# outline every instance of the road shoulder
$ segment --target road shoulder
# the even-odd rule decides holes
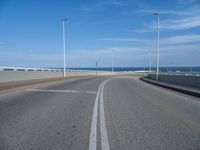
[[[159,81],[154,81],[156,80],[149,79],[145,77],[142,77],[139,79],[145,82],[146,82],[162,87],[172,90],[186,94],[200,98],[200,90],[192,88],[181,86],[167,83]]]

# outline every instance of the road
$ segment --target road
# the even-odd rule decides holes
[[[79,79],[72,81],[68,80],[53,85],[43,86],[33,88],[25,89],[16,93],[9,93],[4,95],[0,95],[0,150],[97,150],[170,150],[200,150],[200,99],[175,92],[152,85],[139,80],[138,78],[129,76],[123,77],[98,77]]]

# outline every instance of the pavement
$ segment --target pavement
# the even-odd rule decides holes
[[[124,76],[118,77],[103,77],[81,78],[74,80],[59,81],[57,84],[29,87],[19,91],[14,91],[4,94],[0,94],[0,150],[102,150],[181,150],[200,150],[200,99],[198,98],[183,94],[170,90],[161,88],[151,84],[141,81],[138,77]]]

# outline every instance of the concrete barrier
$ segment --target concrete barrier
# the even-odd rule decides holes
[[[36,79],[53,78],[58,78],[62,76],[62,72],[55,72],[39,71],[0,71],[0,83],[16,81],[29,80]]]
[[[21,81],[39,79],[55,78],[59,78],[63,77],[63,70],[61,69],[56,69],[38,68],[28,68],[10,67],[0,67],[0,83],[12,82],[17,81]],[[67,69],[66,72],[66,77],[86,76],[96,75],[101,76],[101,75],[105,76],[112,75],[135,75],[140,76],[146,74],[146,72],[135,72],[131,71],[127,72],[119,72],[101,71],[96,71],[98,72],[91,70],[79,70]]]
[[[36,69],[38,70],[32,69],[25,69],[27,70],[21,69],[12,69],[8,68],[4,70],[0,69],[0,83],[3,83],[17,81],[22,81],[29,80],[40,79],[55,78],[59,78],[63,77],[63,73],[61,70],[57,70],[51,69],[52,70],[46,69]],[[96,75],[96,73],[95,71],[81,70],[67,70],[66,73],[66,77],[86,76],[92,76]],[[97,75],[112,75],[111,72],[98,71]]]
[[[178,85],[190,87],[195,88],[199,88],[200,90],[200,78],[199,76],[183,75],[166,75],[160,74],[158,80],[164,82]],[[155,80],[156,79],[156,75],[154,74],[148,74],[148,78]]]
[[[0,83],[4,83],[8,82],[19,81],[31,80],[38,79],[58,78],[64,77],[63,76],[63,71],[60,69],[56,69],[38,68],[27,68],[9,67],[0,67]],[[66,70],[66,77],[79,76],[91,75],[95,75],[96,73],[93,71],[75,70]]]

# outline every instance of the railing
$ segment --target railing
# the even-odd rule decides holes
[[[54,78],[59,78],[63,77],[63,69],[47,68],[34,68],[16,67],[0,67],[0,83],[11,82],[15,81],[30,80],[37,79]],[[66,72],[67,76],[65,77],[69,77],[82,76],[95,75],[95,71],[89,70],[80,70],[70,69],[66,69]]]
[[[200,72],[181,72],[178,71],[174,72],[159,72],[160,75],[177,75],[190,76],[200,76]],[[156,72],[154,71],[150,72],[147,73],[149,74],[156,74]]]
[[[59,69],[45,68],[32,68],[18,67],[0,67],[0,71],[29,71],[27,72],[32,71],[39,71],[54,72],[63,72],[63,69]],[[70,69],[66,69],[66,72],[96,72],[93,70],[82,70]]]

